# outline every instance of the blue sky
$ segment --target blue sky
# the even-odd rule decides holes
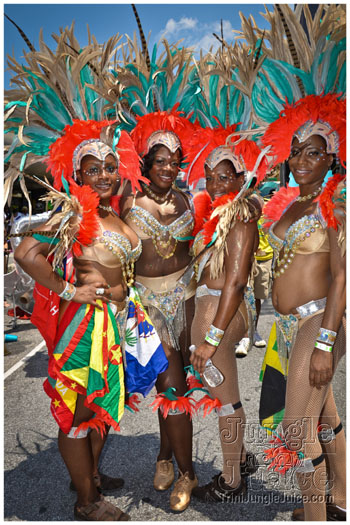
[[[270,27],[260,13],[266,12],[263,4],[246,4],[240,3],[208,4],[198,3],[188,4],[158,3],[135,3],[147,38],[150,31],[149,50],[164,35],[171,44],[183,38],[183,45],[200,47],[206,52],[212,44],[215,50],[219,43],[212,34],[214,32],[220,35],[220,21],[223,20],[224,38],[230,43],[234,37],[233,29],[240,29],[241,25],[239,14],[240,10],[246,17],[253,16],[259,27]],[[75,20],[75,34],[79,43],[83,46],[87,44],[87,24],[98,42],[103,42],[116,33],[127,34],[132,37],[137,27],[131,4],[127,3],[94,4],[94,3],[75,4],[21,3],[4,3],[4,12],[20,26],[34,46],[38,49],[39,30],[43,28],[44,42],[55,50],[55,43],[51,35],[59,32],[59,28],[69,26]],[[4,48],[6,69],[6,55],[14,53],[16,59],[20,61],[23,51],[29,51],[17,29],[4,17]],[[9,74],[5,72],[5,88],[8,88]]]

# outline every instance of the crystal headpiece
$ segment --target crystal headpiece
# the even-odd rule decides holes
[[[294,133],[293,138],[296,137],[300,143],[306,141],[310,136],[314,135],[318,135],[324,138],[326,142],[327,146],[326,150],[328,154],[337,154],[339,147],[339,138],[337,132],[331,128],[331,126],[326,122],[319,120],[315,123],[309,120]]]
[[[76,171],[80,169],[82,158],[88,155],[91,155],[104,162],[108,155],[112,155],[116,160],[119,165],[119,157],[117,153],[113,151],[111,147],[102,142],[98,139],[90,139],[82,142],[75,148],[73,155],[73,166],[74,178],[76,174]]]
[[[167,131],[159,130],[152,133],[147,141],[148,148],[148,152],[154,146],[159,144],[164,146],[168,148],[172,153],[176,153],[177,149],[181,148],[181,143],[177,135],[171,131]]]
[[[240,158],[235,155],[230,147],[226,146],[220,146],[213,149],[205,161],[205,165],[207,165],[211,170],[215,168],[221,161],[225,160],[229,160],[233,165],[236,172],[237,173],[245,172],[246,170],[243,160],[240,155]]]

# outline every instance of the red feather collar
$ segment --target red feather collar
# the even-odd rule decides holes
[[[87,185],[79,186],[72,180],[70,183],[70,189],[71,195],[75,197],[79,202],[82,208],[82,218],[80,224],[79,230],[76,236],[76,241],[72,247],[73,252],[76,257],[82,255],[81,246],[87,246],[91,244],[96,237],[99,229],[99,219],[98,212],[99,198],[98,194]],[[119,216],[119,203],[121,196],[113,196],[110,201],[110,205]]]
[[[319,199],[321,212],[323,216],[327,223],[328,227],[331,227],[337,230],[337,225],[339,222],[334,215],[334,211],[335,205],[332,199],[335,191],[338,185],[345,177],[345,175],[338,174],[334,174],[334,176],[329,179]]]
[[[218,198],[212,202],[209,194],[205,191],[199,193],[194,197],[195,215],[195,224],[193,232],[194,237],[199,231],[203,230],[203,236],[205,244],[209,244],[211,241],[220,217],[217,215],[211,219],[210,218],[213,211],[218,207],[233,201],[238,192],[233,192]]]
[[[287,206],[300,194],[299,187],[282,187],[279,191],[275,193],[268,203],[265,204],[263,212],[264,218],[264,229],[270,228],[271,224],[279,220]],[[332,200],[333,195],[339,183],[344,179],[345,175],[335,174],[328,181],[320,196],[315,199],[315,201],[319,201],[322,215],[326,221],[328,226],[337,229],[337,224],[338,222],[334,215],[334,210],[335,206]]]

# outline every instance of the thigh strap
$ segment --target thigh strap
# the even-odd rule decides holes
[[[314,459],[312,461],[313,466],[315,467],[322,463],[323,462],[325,458],[323,452],[321,455]]]
[[[338,433],[343,429],[343,426],[341,422],[340,422],[338,426],[334,429],[329,426],[326,427],[328,428],[321,428],[319,432],[318,433],[318,438],[320,442],[321,443],[326,444],[332,442],[335,438]]]
[[[336,435],[343,429],[343,427],[342,422],[340,422],[338,426],[333,430],[335,436]]]
[[[314,459],[306,458],[301,459],[299,465],[296,466],[295,471],[295,472],[300,473],[306,474],[307,473],[313,472],[315,471],[315,467],[322,463],[323,462],[325,458],[323,452],[321,455]]]

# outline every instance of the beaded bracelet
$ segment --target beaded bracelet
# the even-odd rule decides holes
[[[315,343],[315,348],[328,352],[332,352],[333,348],[331,345],[325,344],[321,342],[317,341]]]
[[[64,290],[59,294],[58,295],[65,300],[69,301],[72,300],[76,292],[76,288],[72,283],[66,282],[66,284]]]
[[[332,346],[334,345],[337,334],[338,333],[321,327],[318,334],[317,339],[318,340],[324,343],[326,343]]]

